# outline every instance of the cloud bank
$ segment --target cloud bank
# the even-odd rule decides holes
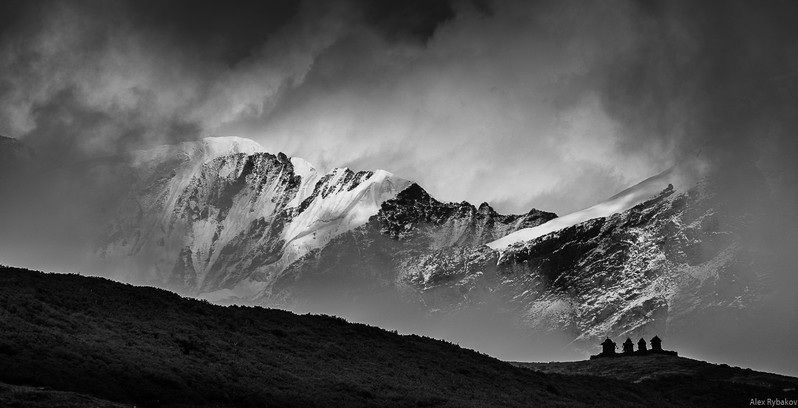
[[[654,2],[614,1],[607,3],[527,1],[295,2],[81,1],[7,2],[0,47],[0,132],[57,155],[66,161],[113,154],[119,151],[214,135],[248,136],[270,149],[305,158],[321,167],[382,168],[418,182],[443,200],[490,202],[505,211],[526,211],[532,206],[561,213],[585,208],[641,180],[697,155],[707,162],[741,155],[756,161],[766,154],[778,174],[796,149],[787,134],[796,127],[790,114],[798,62],[787,38],[795,35],[796,4],[789,2]]]

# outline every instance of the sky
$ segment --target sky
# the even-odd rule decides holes
[[[301,157],[321,168],[383,169],[418,183],[441,201],[488,202],[502,213],[521,213],[534,208],[563,214],[589,207],[674,166],[695,177],[711,172],[723,190],[744,208],[751,195],[738,170],[756,167],[769,187],[768,211],[754,222],[762,236],[752,237],[753,247],[773,253],[772,319],[763,319],[749,330],[753,337],[727,343],[742,355],[763,327],[793,339],[798,330],[796,310],[798,211],[798,2],[770,0],[566,1],[369,0],[287,1],[0,0],[0,135],[13,137],[34,148],[38,158],[66,164],[48,185],[54,191],[34,191],[34,199],[11,203],[0,212],[0,221],[21,220],[16,230],[0,224],[4,246],[16,243],[30,260],[48,257],[55,266],[79,252],[76,236],[92,236],[112,214],[109,204],[125,194],[125,176],[68,164],[107,159],[126,151],[212,136],[240,136],[254,139],[270,151]],[[798,363],[794,358],[786,363],[793,374]],[[774,347],[776,359],[787,346]]]
[[[501,212],[525,212],[533,207],[562,214],[588,207],[646,178],[697,158],[705,162],[766,161],[774,174],[787,174],[796,150],[790,129],[798,62],[793,42],[798,4],[788,1],[607,1],[313,1],[8,1],[0,5],[0,132],[68,162],[112,155],[121,151],[210,136],[234,135],[252,138],[271,151],[302,157],[321,168],[384,169],[419,183],[440,200],[490,203]]]

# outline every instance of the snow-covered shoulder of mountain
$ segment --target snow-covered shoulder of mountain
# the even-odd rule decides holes
[[[664,172],[643,181],[594,206],[559,217],[535,227],[522,229],[487,244],[491,248],[495,250],[503,250],[519,242],[526,242],[548,234],[583,222],[592,219],[604,217],[623,212],[651,198],[675,182],[676,177],[674,169],[669,169]]]

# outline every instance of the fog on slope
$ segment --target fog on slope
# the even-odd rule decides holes
[[[798,376],[798,354],[794,353],[790,342],[798,333],[798,255],[795,250],[798,246],[797,184],[784,184],[797,173],[771,174],[774,164],[761,159],[754,163],[741,158],[737,162],[727,162],[715,166],[717,177],[715,185],[719,193],[727,196],[731,207],[724,210],[730,212],[740,211],[745,228],[739,237],[741,246],[752,261],[747,272],[762,273],[765,277],[765,291],[762,295],[762,309],[754,311],[746,311],[740,314],[726,313],[713,316],[708,315],[684,331],[684,337],[673,339],[692,355],[718,362],[728,361],[740,365]],[[730,282],[730,284],[743,285],[747,282]],[[785,167],[780,171],[791,171]]]
[[[0,263],[56,272],[66,272],[108,276],[107,271],[96,257],[96,239],[113,218],[121,202],[127,195],[134,180],[128,170],[123,164],[126,158],[114,157],[67,165],[50,165],[41,162],[41,156],[36,156],[33,164],[23,171],[8,172],[0,176],[0,189],[2,196],[0,206]]]

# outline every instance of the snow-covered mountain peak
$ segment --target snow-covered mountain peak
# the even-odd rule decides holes
[[[294,173],[302,177],[309,177],[311,174],[318,173],[318,170],[310,163],[304,159],[297,157],[291,157],[290,160],[294,168]]]
[[[215,299],[246,296],[265,287],[290,264],[310,251],[323,246],[335,236],[363,225],[380,210],[381,205],[409,186],[410,182],[383,170],[355,172],[346,168],[337,168],[325,174],[303,159],[264,152],[262,147],[251,140],[235,137],[211,138],[136,152],[132,156],[131,168],[140,182],[133,190],[101,251],[106,257],[120,258],[126,263],[152,265],[146,271],[137,266],[128,269],[138,270],[140,281],[151,282]]]

